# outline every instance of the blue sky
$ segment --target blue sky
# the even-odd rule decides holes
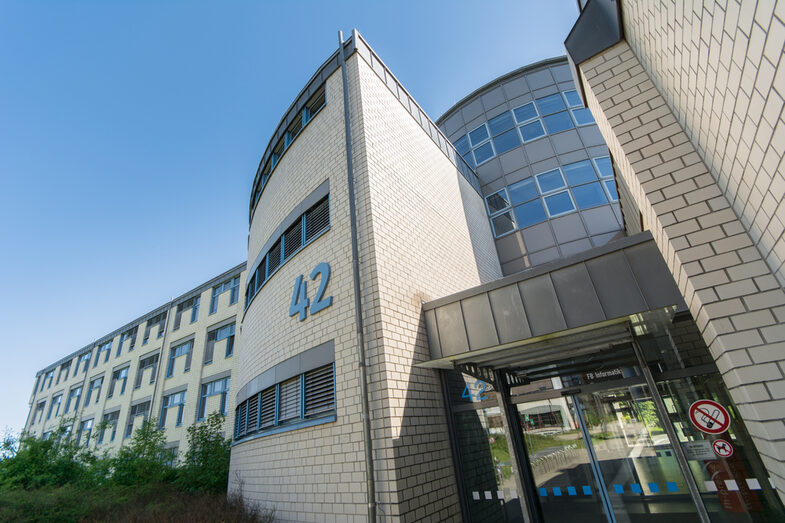
[[[480,2],[447,2],[173,1],[104,2],[98,1],[0,2],[0,275],[0,319],[3,401],[0,405],[0,428],[22,429],[36,371],[246,259],[248,195],[257,164],[280,117],[315,70],[337,47],[337,30],[349,34],[355,26],[434,120],[461,98],[488,81],[525,64],[564,53],[563,41],[577,16],[576,0]]]

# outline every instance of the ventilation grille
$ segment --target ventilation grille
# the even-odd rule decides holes
[[[300,379],[296,378],[280,384],[280,396],[279,419],[281,421],[299,417],[300,409]]]
[[[284,234],[284,241],[285,251],[284,258],[287,259],[291,257],[302,245],[302,220],[298,219]]]
[[[250,433],[256,431],[258,427],[258,409],[259,395],[255,395],[248,400],[247,414],[246,433]]]
[[[334,394],[333,366],[330,365],[311,371],[305,374],[305,415],[308,416],[326,411],[333,410],[335,405]]]
[[[271,387],[261,393],[261,421],[260,426],[262,428],[274,425],[275,419],[275,388]]]
[[[306,212],[306,243],[311,240],[317,235],[329,226],[329,198],[327,196]]]

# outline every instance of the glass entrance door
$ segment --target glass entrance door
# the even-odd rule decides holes
[[[692,522],[697,520],[697,513],[685,480],[648,388],[644,383],[576,395],[576,400],[582,408],[586,431],[616,521],[637,523],[667,521],[671,523]]]
[[[676,523],[697,521],[697,514],[682,473],[647,386],[638,382],[627,386],[566,395],[517,404],[517,409],[532,473],[545,522],[563,522],[580,515],[581,521],[644,523],[666,521]]]
[[[580,420],[573,395],[518,404],[517,408],[525,445],[544,520],[558,522],[572,521],[578,514],[585,523],[604,522],[609,521],[603,492],[598,487],[592,462],[581,429]]]

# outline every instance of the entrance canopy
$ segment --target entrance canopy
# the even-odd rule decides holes
[[[547,264],[424,304],[424,309],[431,359],[419,366],[449,369],[468,364],[489,368],[500,368],[524,362],[532,364],[543,363],[569,355],[588,354],[608,345],[626,341],[629,337],[626,320],[633,315],[656,309],[671,308],[686,310],[683,299],[650,233],[644,232],[577,255]]]

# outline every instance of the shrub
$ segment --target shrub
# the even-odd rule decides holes
[[[208,416],[205,421],[191,426],[187,429],[188,448],[183,462],[178,471],[178,482],[183,489],[191,491],[205,491],[217,493],[226,491],[228,480],[230,449],[230,440],[224,437],[222,429],[225,417],[219,413],[215,412]]]
[[[127,486],[153,484],[164,482],[173,479],[175,475],[174,471],[168,464],[168,459],[164,448],[166,443],[164,431],[158,428],[156,418],[150,418],[145,420],[139,428],[133,432],[133,436],[129,444],[122,446],[115,457],[110,459],[111,465],[111,480],[114,484]]]

